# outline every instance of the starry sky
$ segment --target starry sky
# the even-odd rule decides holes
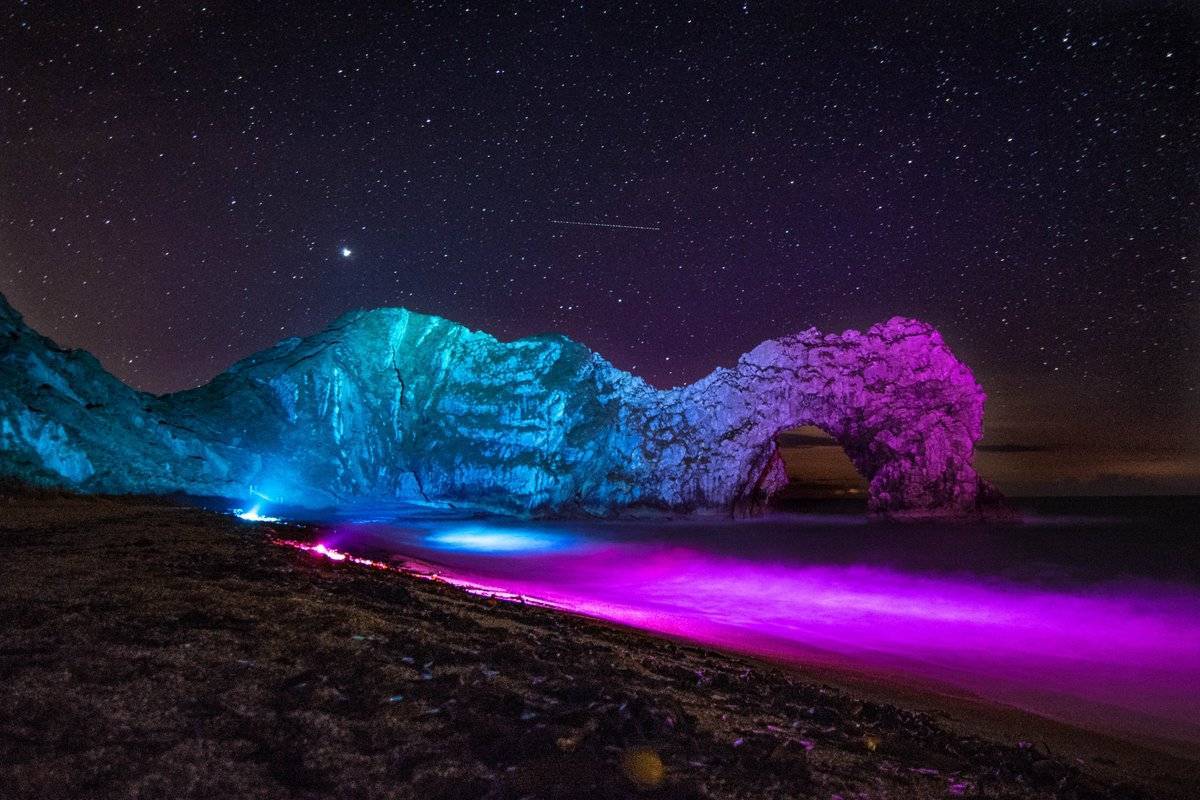
[[[288,336],[313,333],[348,309],[400,304],[508,337],[562,331],[661,387],[692,381],[764,340],[810,327],[839,331],[903,314],[934,323],[990,394],[980,467],[1013,493],[1200,491],[1200,318],[1196,266],[1200,253],[1200,18],[1194,4],[1153,2],[1039,3],[810,4],[782,3],[457,4],[107,3],[12,2],[0,22],[0,290],[43,334],[95,353],[111,371],[138,388],[161,393],[203,383],[236,360]]]

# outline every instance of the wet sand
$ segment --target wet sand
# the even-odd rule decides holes
[[[0,710],[0,781],[6,797],[445,797],[713,797],[1195,797],[1200,786],[1200,765],[1148,743],[1125,742],[914,682],[898,684],[836,666],[796,667],[720,652],[546,609],[473,595],[455,587],[273,546],[271,527],[147,499],[82,498],[53,493],[9,492],[0,498]]]

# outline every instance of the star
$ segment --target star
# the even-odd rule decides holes
[[[805,14],[743,0],[703,17],[681,2],[605,22],[611,36],[638,35],[649,26],[686,34],[669,47],[580,55],[592,35],[551,15],[464,19],[451,36],[382,14],[375,25],[306,8],[238,10],[213,2],[201,17],[169,23],[135,13],[102,31],[111,55],[82,44],[100,33],[88,13],[62,13],[39,27],[35,4],[17,4],[22,35],[5,47],[7,93],[0,90],[0,116],[22,135],[0,137],[6,194],[0,227],[0,290],[36,320],[61,320],[51,333],[94,352],[140,388],[159,392],[195,386],[214,376],[231,352],[268,347],[293,320],[315,329],[341,308],[407,305],[511,337],[552,330],[577,338],[658,386],[691,382],[764,340],[805,330],[865,327],[900,313],[935,325],[990,393],[987,430],[1037,439],[1053,428],[1055,441],[1110,471],[1116,420],[1143,451],[1128,464],[1152,464],[1150,438],[1172,448],[1197,424],[1194,312],[1200,293],[1195,256],[1197,51],[1193,19],[1178,9],[1126,16],[1040,3],[1018,16],[994,9],[961,20],[923,3],[895,30],[890,12]],[[267,24],[303,31],[295,59],[237,37],[221,42],[227,71],[207,69],[206,42],[184,32]],[[1112,390],[1049,401],[1039,391],[1048,377]],[[128,289],[150,279],[159,301],[130,314]],[[527,74],[546,76],[553,100],[529,103]],[[72,52],[71,81],[43,62],[66,49]],[[198,209],[221,211],[222,224],[179,225]],[[1066,480],[1049,454],[1030,452],[1051,481]],[[596,139],[597,119],[630,119]],[[331,109],[337,120],[314,126],[313,109]],[[93,85],[103,84],[108,103],[89,100]],[[200,325],[232,333],[198,339]],[[142,64],[147,35],[155,36],[155,52]],[[223,301],[229,285],[239,287],[238,303]],[[349,240],[369,242],[368,259]]]

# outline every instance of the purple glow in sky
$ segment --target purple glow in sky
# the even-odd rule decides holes
[[[1007,494],[1200,492],[1200,420],[1197,387],[1200,204],[1195,177],[1200,141],[1200,21],[1191,2],[1143,0],[1123,3],[987,3],[956,14],[940,3],[778,3],[585,3],[490,14],[460,3],[323,4],[213,3],[187,5],[10,3],[0,52],[1,290],[37,328],[65,346],[87,348],[121,379],[155,393],[197,386],[239,359],[285,338],[312,333],[350,309],[404,305],[507,338],[561,332],[661,388],[690,383],[765,340],[807,329],[860,329],[899,313],[938,327],[988,392],[987,463],[978,464]]]

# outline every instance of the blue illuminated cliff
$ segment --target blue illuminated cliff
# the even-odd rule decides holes
[[[102,492],[184,492],[246,500],[251,492],[279,502],[312,506],[343,506],[395,501],[517,513],[609,513],[631,507],[754,509],[787,481],[773,437],[787,428],[814,423],[837,439],[869,483],[872,510],[899,514],[971,514],[995,494],[970,465],[974,444],[982,433],[983,392],[932,327],[899,317],[865,331],[826,336],[814,330],[765,342],[737,362],[689,386],[661,391],[618,369],[580,344],[555,334],[504,342],[447,320],[391,308],[349,313],[318,335],[285,341],[237,364],[203,387],[157,398],[122,384],[86,352],[63,350],[27,327],[0,296],[0,472],[36,482]]]

